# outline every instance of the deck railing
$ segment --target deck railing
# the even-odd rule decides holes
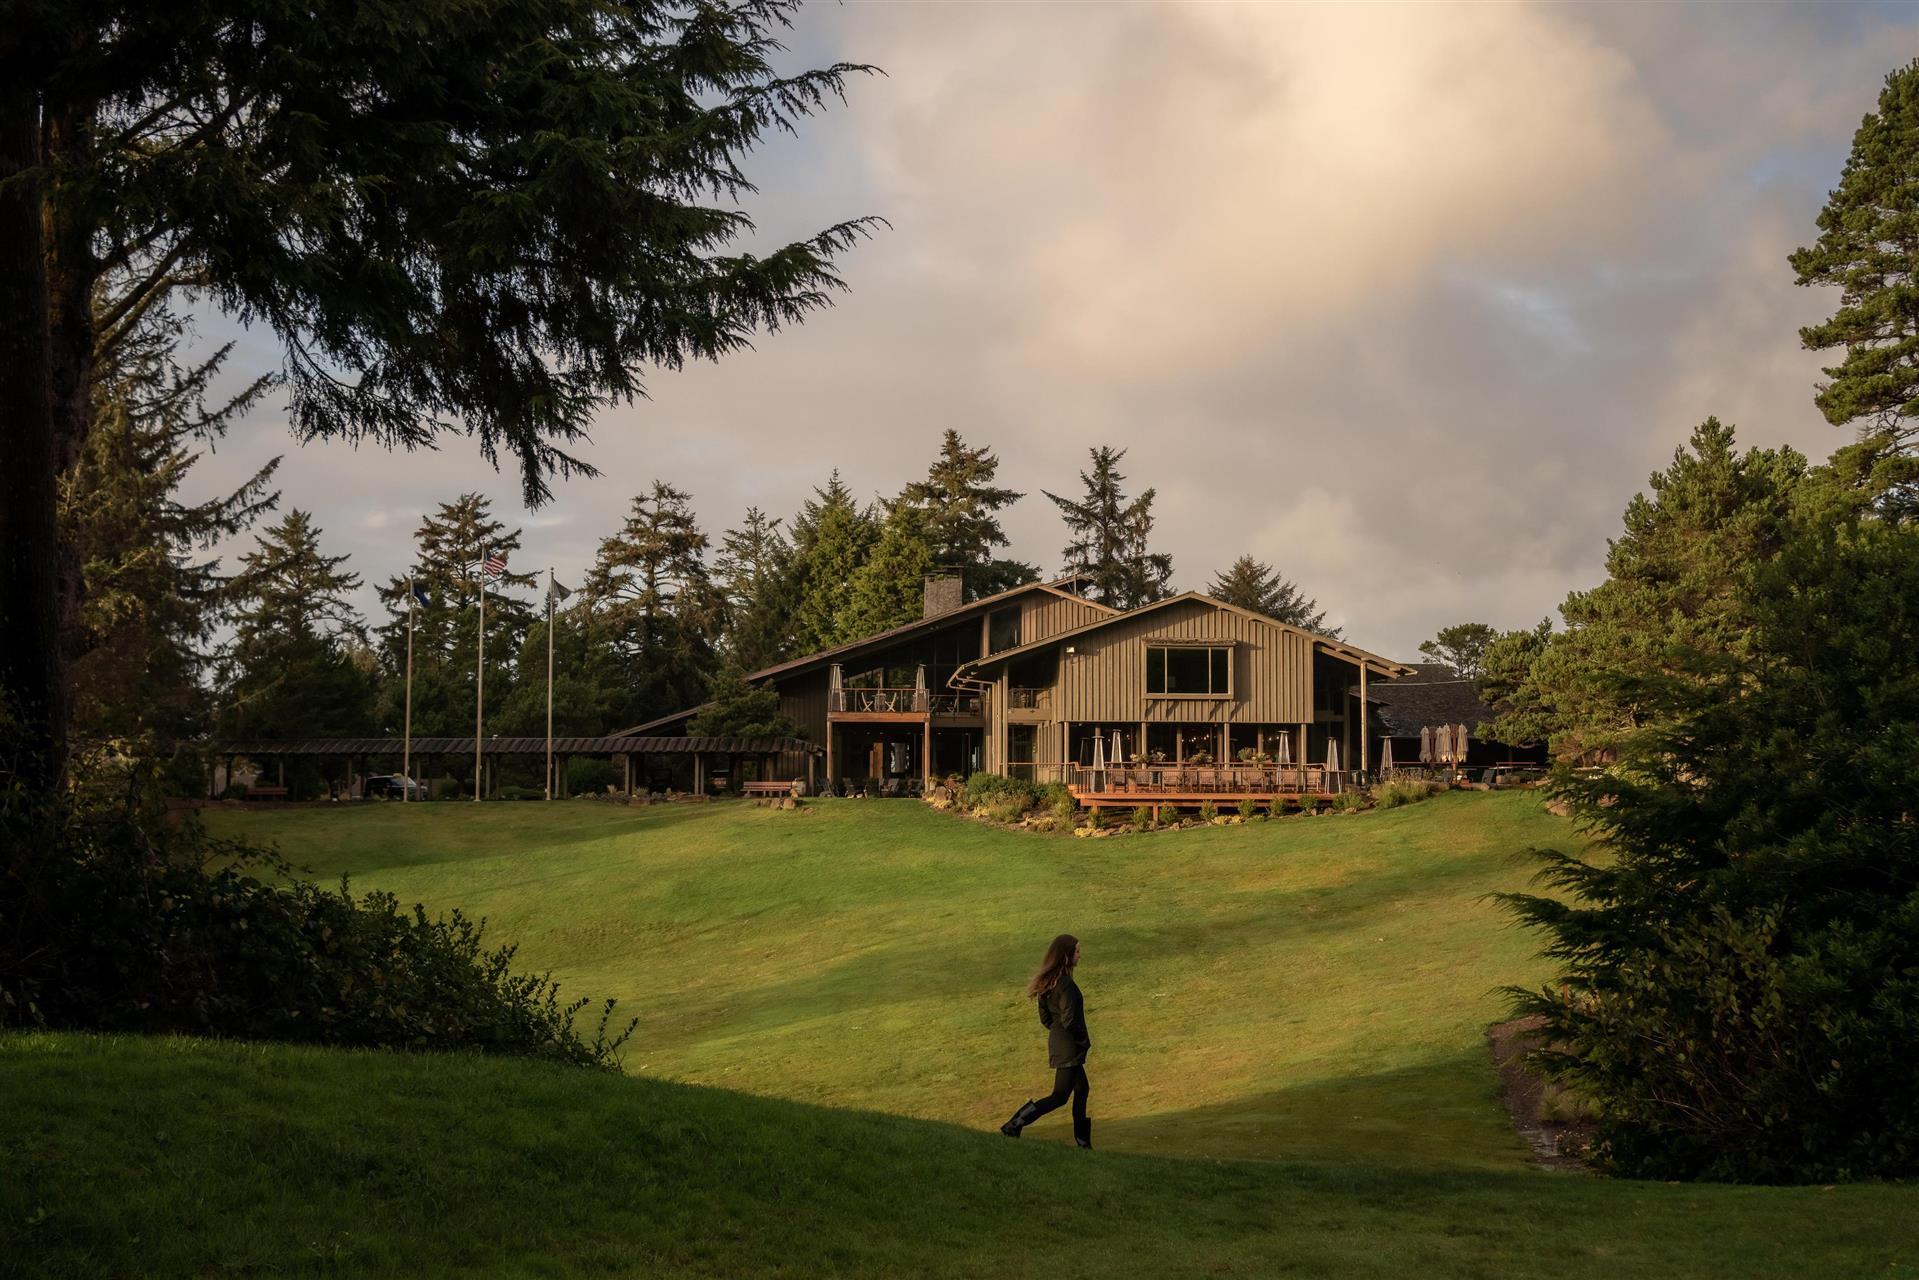
[[[1360,780],[1351,770],[1330,770],[1318,765],[1189,764],[1114,764],[1099,770],[1080,765],[1041,765],[1039,781],[1062,781],[1077,791],[1149,795],[1153,793],[1290,794],[1337,794],[1355,789]]]
[[[1007,699],[1008,708],[1012,710],[1045,710],[1049,701],[1049,690],[1044,687],[1015,687],[1008,688]]]
[[[901,687],[846,687],[829,693],[829,711],[844,713],[884,713],[931,714],[937,716],[975,716],[981,714],[981,697],[975,693],[935,693],[923,688]]]
[[[829,710],[837,712],[881,713],[925,713],[928,708],[929,693],[926,689],[910,687],[847,687],[829,692]]]

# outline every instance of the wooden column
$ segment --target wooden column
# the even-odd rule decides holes
[[[1308,740],[1308,722],[1303,722],[1298,725],[1298,738],[1295,755],[1295,766],[1298,771],[1300,789],[1304,791],[1305,775],[1305,769],[1307,762]]]
[[[930,786],[933,775],[933,732],[930,714],[924,722],[922,772],[923,786]]]
[[[699,796],[705,796],[704,777],[704,758],[703,753],[695,751],[694,756],[694,786],[695,794]]]
[[[630,798],[633,793],[633,762],[630,754],[622,754],[623,792],[626,797]]]
[[[837,785],[837,775],[835,770],[836,758],[835,744],[836,734],[836,728],[829,719],[826,730],[825,757],[826,781],[828,785]]]
[[[284,765],[285,759],[284,755],[276,757],[277,785],[285,787],[285,770]]]
[[[1232,763],[1231,726],[1230,722],[1221,724],[1220,733],[1220,751],[1218,757],[1218,762],[1223,765]]]
[[[1366,665],[1362,662],[1360,666],[1359,730],[1361,761],[1361,770],[1369,772],[1371,768],[1370,751],[1369,718],[1367,698],[1367,690],[1368,686]]]

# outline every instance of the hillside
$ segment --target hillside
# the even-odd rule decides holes
[[[1511,927],[1484,895],[1528,881],[1516,850],[1573,837],[1531,794],[1456,794],[1401,810],[1086,842],[985,828],[908,802],[829,801],[794,815],[736,804],[629,809],[594,803],[389,806],[217,813],[220,830],[275,842],[313,875],[488,917],[495,938],[519,941],[524,965],[554,971],[574,992],[619,996],[642,1019],[625,1066],[636,1074],[991,1129],[1045,1081],[1042,1032],[1020,991],[1047,938],[1066,930],[1084,938],[1096,1124],[1107,1149],[1214,1157],[1364,1159],[1452,1168],[1517,1169],[1527,1154],[1495,1102],[1483,1030],[1503,1013],[1497,987],[1541,976],[1533,940]],[[1065,1141],[1064,1121],[1037,1126],[1029,1137]]]
[[[1538,1171],[1419,1170],[1369,1160],[1330,1164],[1183,1160],[1064,1149],[919,1122],[518,1062],[198,1042],[16,1034],[0,1040],[0,1274],[42,1277],[616,1275],[1054,1276],[1060,1274],[1190,1276],[1294,1274],[1319,1277],[1771,1277],[1912,1275],[1919,1266],[1919,1192],[1911,1188],[1763,1189],[1626,1184]]]

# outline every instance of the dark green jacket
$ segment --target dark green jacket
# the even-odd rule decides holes
[[[1084,1065],[1091,1043],[1086,1024],[1083,997],[1071,975],[1062,977],[1056,987],[1040,996],[1037,1001],[1040,1021],[1049,1031],[1048,1048],[1049,1066],[1056,1069]]]

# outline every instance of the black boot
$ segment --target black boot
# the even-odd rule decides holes
[[[1092,1127],[1090,1117],[1074,1119],[1074,1137],[1078,1147],[1088,1149],[1092,1148],[1091,1135]]]
[[[1024,1127],[1037,1119],[1042,1113],[1033,1100],[1027,1100],[1007,1122],[1000,1127],[1000,1131],[1006,1136],[1015,1138],[1019,1137]]]

